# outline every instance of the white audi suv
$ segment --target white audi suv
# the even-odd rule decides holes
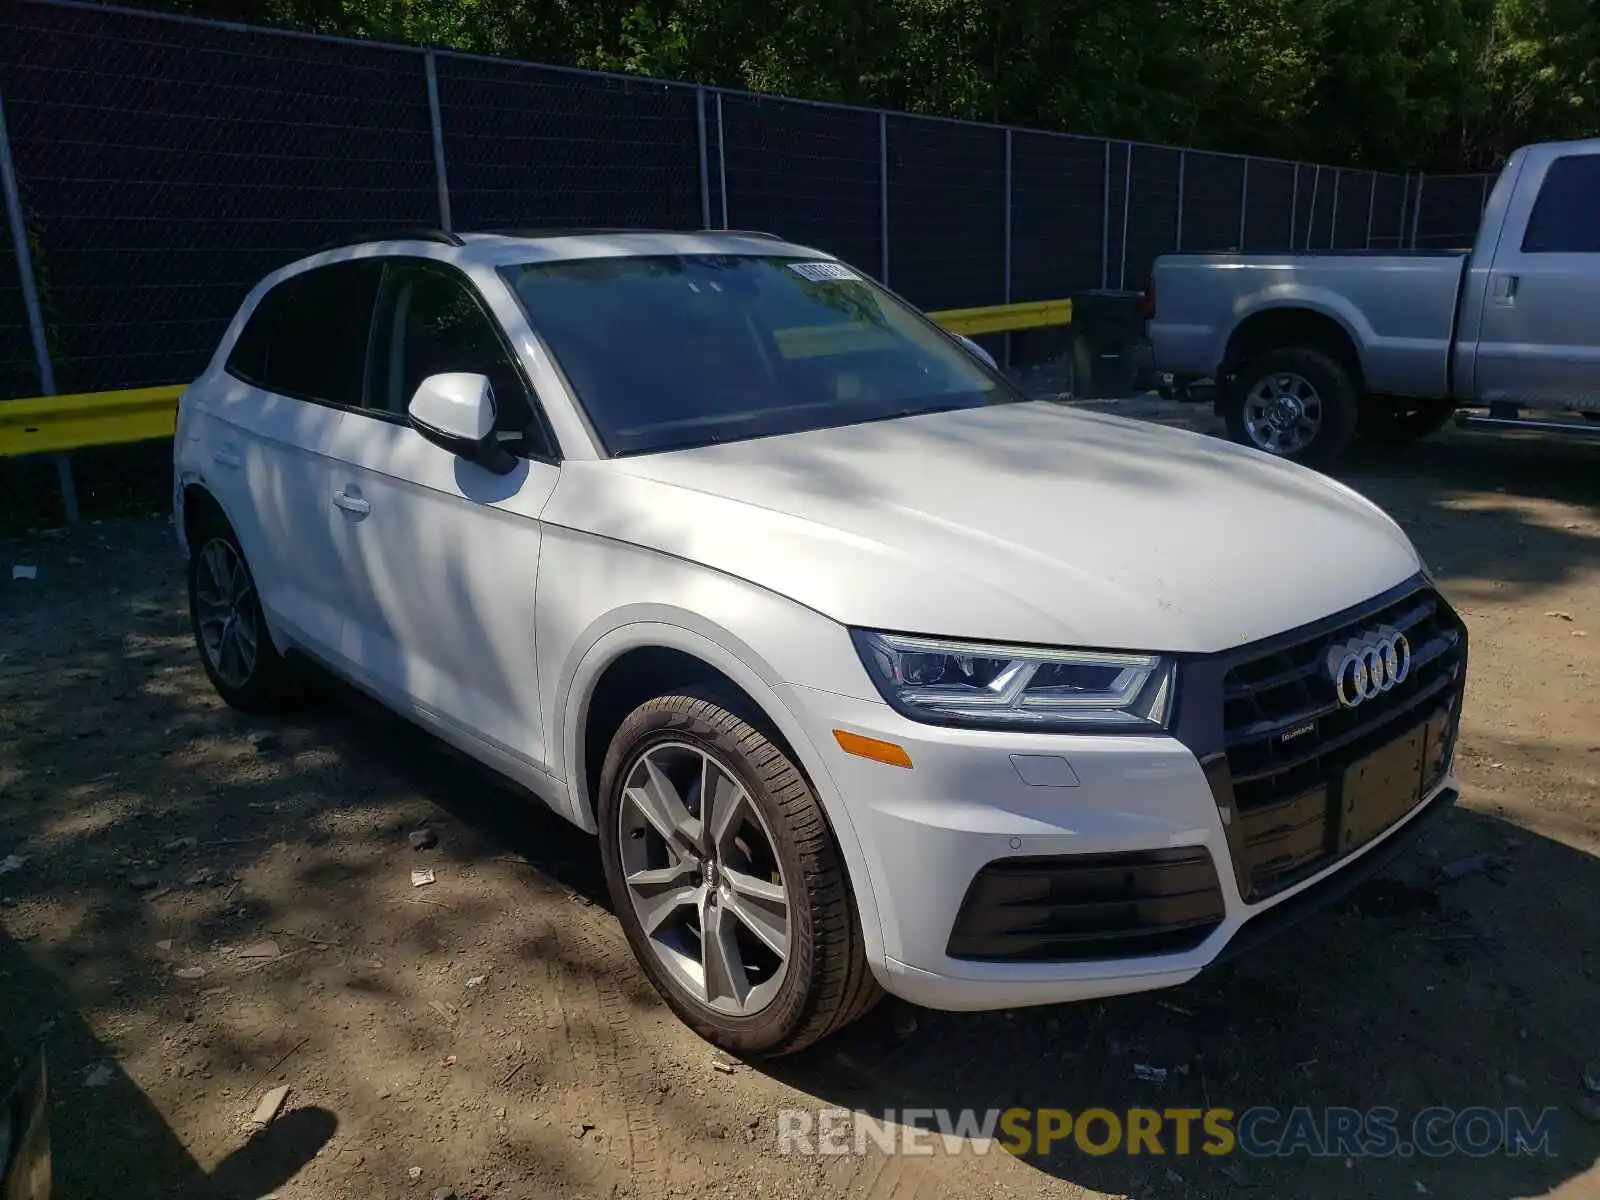
[[[1314,472],[1217,440],[1025,398],[986,357],[832,256],[762,234],[593,232],[523,236],[426,233],[333,249],[278,270],[252,290],[179,410],[174,493],[200,658],[225,701],[255,711],[297,695],[297,658],[315,661],[509,778],[565,818],[595,833],[617,916],[651,983],[688,1025],[729,1051],[771,1055],[801,1048],[866,1012],[884,989],[933,1008],[981,1009],[1072,1000],[1181,984],[1370,872],[1457,796],[1450,773],[1466,664],[1466,633],[1399,527],[1353,491]]]

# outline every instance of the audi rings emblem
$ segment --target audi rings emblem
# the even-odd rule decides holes
[[[1331,647],[1327,655],[1327,666],[1339,703],[1346,708],[1353,708],[1394,688],[1409,676],[1412,664],[1411,649],[1405,635],[1385,625],[1353,640]]]

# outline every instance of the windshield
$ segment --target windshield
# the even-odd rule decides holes
[[[692,255],[569,260],[502,267],[535,329],[557,361],[610,455],[647,453],[1024,399],[950,337],[848,267],[838,263],[779,257]]]

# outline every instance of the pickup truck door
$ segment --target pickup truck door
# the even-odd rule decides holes
[[[1600,151],[1572,151],[1542,156],[1525,164],[1508,207],[1483,294],[1473,391],[1475,400],[1600,411],[1600,234]]]

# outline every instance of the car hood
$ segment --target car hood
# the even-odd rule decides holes
[[[1204,436],[1042,402],[956,411],[621,459],[568,464],[544,517],[562,525],[671,554],[751,581],[849,625],[968,638],[1107,648],[1209,652],[1275,634],[1367,600],[1415,574],[1422,565],[1404,533],[1375,506],[1344,486],[1307,469]]]

